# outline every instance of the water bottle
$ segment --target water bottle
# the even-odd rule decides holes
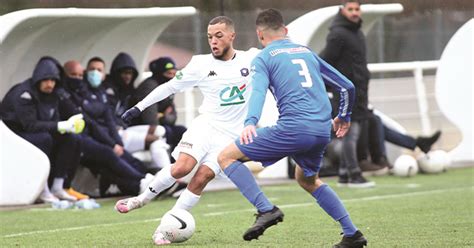
[[[92,199],[85,199],[78,201],[75,203],[75,207],[78,209],[84,209],[88,210],[93,209],[100,208],[100,204],[99,204]]]
[[[66,209],[70,208],[74,205],[73,203],[66,200],[59,200],[61,201],[56,201],[52,203],[52,208],[57,209]]]

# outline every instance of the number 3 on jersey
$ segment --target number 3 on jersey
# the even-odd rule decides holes
[[[301,70],[297,71],[300,73],[298,74],[302,76],[306,79],[305,80],[304,82],[301,82],[302,87],[307,88],[313,87],[312,86],[313,84],[312,79],[305,61],[302,59],[292,59],[291,62],[296,65],[299,65],[301,68]]]

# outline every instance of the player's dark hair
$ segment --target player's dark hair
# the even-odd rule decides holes
[[[210,21],[208,25],[213,25],[221,23],[223,23],[228,27],[234,27],[234,23],[232,19],[226,16],[218,16],[210,20]]]
[[[348,3],[359,3],[357,4],[361,5],[361,1],[359,0],[342,0],[342,5],[344,6]]]
[[[104,64],[105,66],[105,61],[101,58],[97,56],[96,56],[94,57],[93,57],[90,59],[89,60],[87,63],[87,67],[93,62],[100,62]]]
[[[260,27],[267,28],[274,30],[277,30],[284,26],[284,21],[280,11],[272,8],[261,11],[258,15],[256,21],[256,25]]]

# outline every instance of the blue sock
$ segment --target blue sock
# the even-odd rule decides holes
[[[250,171],[243,163],[239,161],[235,161],[224,170],[224,172],[228,177],[239,189],[244,196],[257,208],[259,212],[266,212],[272,210],[274,206],[270,202],[261,190],[257,184],[253,176]]]
[[[330,215],[333,219],[339,222],[343,230],[344,235],[349,237],[354,235],[357,230],[357,228],[352,222],[347,211],[339,198],[335,192],[327,185],[323,184],[312,193],[313,196],[324,211]]]

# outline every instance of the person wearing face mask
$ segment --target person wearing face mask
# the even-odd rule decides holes
[[[167,142],[170,146],[170,150],[174,150],[181,139],[183,134],[186,130],[185,126],[176,125],[177,114],[174,102],[174,95],[171,95],[166,98],[154,104],[145,110],[143,112],[133,123],[137,124],[158,125],[158,124],[164,126],[166,130],[166,138]],[[132,104],[134,105],[144,98],[155,88],[167,82],[173,78],[177,71],[175,62],[170,57],[161,57],[155,60],[154,60],[149,63],[149,68],[153,75],[144,80],[136,89],[132,98]]]
[[[112,183],[117,185],[122,193],[131,194],[139,192],[144,189],[147,178],[146,170],[143,164],[126,151],[120,149],[123,145],[120,137],[115,127],[113,115],[108,106],[105,94],[100,87],[101,75],[98,70],[91,70],[93,75],[98,75],[99,83],[91,81],[95,78],[88,76],[92,73],[86,72],[87,80],[83,80],[83,73],[84,69],[78,61],[71,60],[65,63],[64,67],[65,71],[64,88],[69,94],[69,99],[76,108],[65,112],[72,112],[79,111],[84,115],[88,128],[81,134],[81,140],[83,144],[81,162],[85,166],[95,173],[101,175],[101,181],[107,181],[100,189],[101,196],[104,196],[107,186]],[[90,61],[98,61],[100,58],[94,58]],[[67,106],[71,104],[62,104]]]
[[[80,138],[77,134],[81,133],[84,128],[84,121],[80,115],[76,115],[62,122],[58,110],[60,97],[58,92],[61,81],[62,68],[58,61],[51,57],[42,57],[36,65],[32,77],[19,84],[15,85],[5,95],[0,113],[5,124],[15,133],[37,147],[47,155],[50,161],[51,167],[49,178],[39,198],[42,202],[52,202],[60,200],[74,201],[78,199],[74,196],[65,191],[65,181],[72,178],[79,163],[81,148]]]

